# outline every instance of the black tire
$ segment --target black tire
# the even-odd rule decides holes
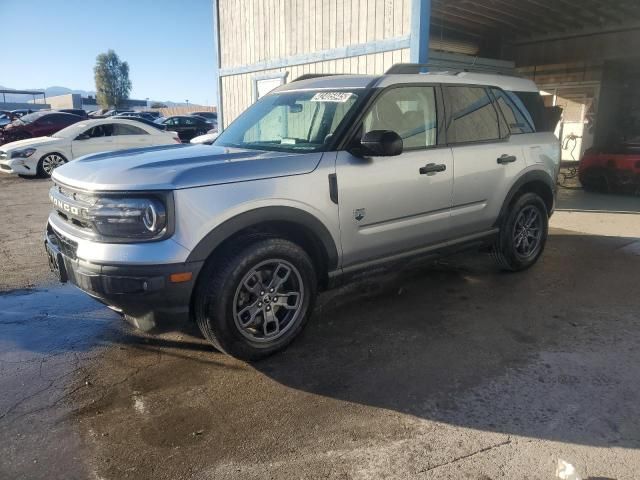
[[[49,158],[56,157],[60,163],[56,166],[60,166],[63,164],[67,163],[68,160],[62,155],[56,152],[52,152],[42,156],[39,161],[37,167],[37,176],[41,178],[47,178],[51,177],[53,170],[49,171],[45,164]]]
[[[234,357],[244,360],[258,360],[283,349],[298,335],[305,325],[312,311],[317,291],[317,278],[312,261],[304,250],[293,242],[279,238],[267,238],[263,237],[241,245],[218,256],[206,265],[200,275],[194,295],[193,308],[195,319],[204,336],[219,350]],[[274,279],[281,264],[286,264],[285,268],[294,267],[287,278],[287,282],[295,280],[301,285],[299,299],[295,301],[299,306],[291,318],[290,323],[285,323],[281,333],[278,321],[278,338],[253,339],[262,335],[267,336],[267,312],[263,310],[250,316],[252,322],[263,323],[249,328],[242,328],[239,317],[248,306],[256,306],[261,292],[255,292],[255,299],[245,286],[252,278],[257,280],[257,276],[248,277],[262,264],[267,270],[272,263],[279,265],[274,268],[270,282]],[[278,310],[286,318],[289,314],[289,307],[279,307],[272,310],[270,318],[274,318]],[[252,300],[240,306],[246,307],[237,312],[240,295],[250,296]],[[269,279],[264,281],[260,273],[260,285],[269,283]],[[271,301],[277,301],[278,297],[272,296]],[[280,302],[286,296],[283,292]],[[273,295],[279,295],[277,290]]]
[[[548,212],[545,204],[541,197],[534,193],[524,193],[513,201],[500,226],[500,232],[492,250],[497,263],[505,271],[522,271],[534,265],[544,250],[548,232]],[[528,246],[534,242],[531,236],[533,228],[522,230],[523,226],[520,222],[523,217],[534,211],[537,215],[536,225],[539,232],[535,246],[531,247],[531,251],[528,253],[523,242]]]

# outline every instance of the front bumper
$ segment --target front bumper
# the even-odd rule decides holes
[[[197,276],[204,262],[196,262],[155,265],[107,265],[88,262],[77,257],[77,244],[54,230],[49,225],[45,238],[45,247],[57,260],[61,272],[60,279],[63,283],[67,281],[108,306],[124,315],[126,319],[140,329],[149,330],[168,320],[188,320],[191,296]],[[188,281],[172,282],[170,276],[178,273],[192,274]]]
[[[22,159],[4,159],[0,161],[0,173],[13,174],[31,176],[35,176],[37,173],[37,167],[32,166]]]

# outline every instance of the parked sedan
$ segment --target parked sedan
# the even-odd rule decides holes
[[[11,122],[10,113],[9,111],[4,111],[0,110],[0,129]]]
[[[162,124],[166,125],[168,130],[176,131],[183,142],[188,142],[194,137],[205,134],[209,130],[211,129],[211,125],[202,118],[195,116],[173,116],[167,118]]]
[[[212,129],[205,134],[192,138],[190,141],[191,144],[201,144],[212,145],[215,140],[219,134],[216,129]]]
[[[47,111],[36,112],[22,116],[4,127],[0,132],[0,145],[15,141],[51,135],[66,127],[82,120],[79,116],[73,114]]]
[[[77,115],[85,120],[89,118],[88,116],[88,112],[83,109],[57,109],[58,112],[74,114]]]
[[[52,136],[35,138],[13,142],[0,147],[0,172],[31,176],[37,175],[47,177],[59,166],[78,157],[93,153],[159,145],[167,145],[181,142],[176,132],[163,131],[136,121],[121,119],[100,119],[79,122],[59,131]]]
[[[117,119],[125,119],[129,120],[143,123],[151,127],[161,130],[167,130],[167,125],[157,123],[146,118],[141,116],[137,116],[131,115],[124,114],[120,115],[117,115],[110,118]]]

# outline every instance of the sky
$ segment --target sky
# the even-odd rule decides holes
[[[0,49],[0,85],[16,89],[41,88],[61,86],[73,89],[95,90],[93,69],[97,54],[113,49],[122,60],[128,61],[132,85],[131,98],[194,103],[214,106],[216,99],[212,14],[213,2],[209,0],[0,0],[0,22],[3,40]]]

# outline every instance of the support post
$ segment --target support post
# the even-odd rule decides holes
[[[419,63],[424,64],[429,62],[429,38],[431,10],[431,0],[412,0],[411,18],[410,47],[410,61],[413,63]]]
[[[214,78],[216,85],[216,99],[217,103],[216,108],[218,120],[218,132],[222,131],[224,124],[222,102],[222,79],[220,75],[221,62],[220,47],[220,34],[219,11],[219,4],[218,0],[212,0],[213,6],[213,18],[214,40]]]

